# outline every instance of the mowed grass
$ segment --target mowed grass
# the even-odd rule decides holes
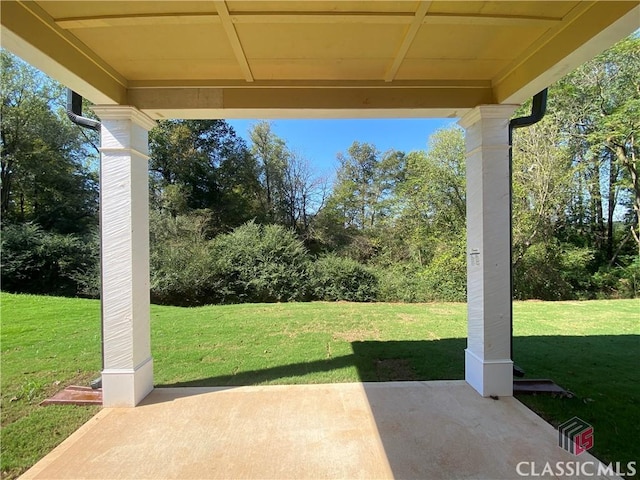
[[[152,346],[156,386],[196,386],[406,380],[462,379],[466,338],[466,306],[462,304],[365,304],[321,303],[255,304],[185,308],[152,306]],[[514,354],[516,363],[527,371],[527,378],[550,378],[576,395],[573,399],[523,395],[519,399],[556,425],[576,415],[595,426],[595,455],[606,461],[639,461],[640,415],[640,300],[581,302],[517,302],[514,306],[515,329]],[[5,478],[16,477],[97,412],[97,407],[38,407],[40,401],[68,384],[86,384],[100,373],[100,306],[98,301],[7,294],[2,293],[2,471]]]

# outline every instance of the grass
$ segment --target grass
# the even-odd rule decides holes
[[[401,380],[462,379],[466,338],[466,307],[462,304],[402,304],[296,303],[217,306],[190,309],[152,306],[152,343],[156,386],[271,384]],[[583,302],[517,302],[514,306],[515,327],[514,353],[517,363],[527,371],[527,378],[550,378],[577,395],[572,399],[525,395],[519,399],[555,425],[576,415],[594,425],[596,442],[592,452],[604,461],[638,461],[637,439],[640,435],[640,380],[638,354],[640,343],[640,304],[639,300]],[[2,477],[14,479],[98,411],[95,407],[39,407],[37,403],[68,384],[84,384],[98,375],[100,367],[99,305],[98,301],[2,294]]]

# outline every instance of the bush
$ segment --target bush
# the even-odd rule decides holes
[[[565,280],[561,267],[562,261],[561,252],[558,245],[550,243],[541,243],[531,245],[517,264],[514,270],[514,298],[521,300],[529,299],[552,300],[558,300],[574,298],[571,284]]]
[[[264,226],[249,222],[237,228],[233,232],[220,235],[212,240],[207,240],[207,220],[200,215],[171,217],[155,215],[151,230],[152,247],[151,258],[151,294],[153,302],[186,306],[217,303],[270,302],[304,300],[307,296],[307,251],[292,231],[278,225]]]
[[[425,302],[430,300],[434,297],[430,293],[424,280],[419,274],[418,265],[404,264],[400,264],[392,267],[382,268],[376,268],[376,274],[379,280],[379,290],[377,300],[384,302],[403,302],[410,303]]]
[[[640,257],[636,257],[632,263],[622,270],[622,273],[617,285],[620,298],[636,298],[640,296]]]
[[[464,243],[460,243],[437,253],[427,267],[420,275],[422,288],[426,289],[428,301],[466,302],[467,269],[466,264],[466,253]]]
[[[185,306],[195,306],[214,302],[218,299],[220,279],[213,268],[213,256],[210,242],[174,241],[154,246],[150,255],[151,275],[151,299],[155,303]]]
[[[559,263],[550,266],[551,268],[556,267],[560,272],[562,278],[568,286],[561,299],[568,299],[575,298],[584,299],[593,297],[594,281],[592,271],[592,265],[594,261],[594,251],[585,247],[578,247],[568,244],[561,244]]]
[[[193,306],[216,302],[219,298],[221,278],[215,270],[214,254],[211,241],[206,238],[210,219],[206,213],[195,213],[173,217],[169,214],[152,211],[150,217],[150,254],[151,300],[155,303],[185,306]]]
[[[640,258],[636,257],[635,260],[625,267],[602,267],[593,276],[593,280],[598,298],[637,298],[640,294]]]
[[[330,254],[317,259],[311,266],[309,282],[312,296],[316,299],[330,301],[346,301],[367,302],[376,300],[378,291],[378,279],[372,270],[351,259]]]
[[[293,232],[279,225],[262,226],[251,221],[237,228],[231,233],[218,236],[213,243],[214,269],[224,287],[220,300],[226,302],[274,302],[303,300],[307,298],[307,282],[308,254],[302,242],[298,240]]]
[[[98,283],[99,247],[95,237],[85,238],[70,234],[66,235],[45,231],[37,224],[16,224],[3,227],[1,277],[3,291],[70,296],[97,294],[95,287]]]

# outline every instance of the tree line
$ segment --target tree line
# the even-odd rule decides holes
[[[424,152],[379,151],[374,144],[355,142],[338,156],[339,165],[334,180],[318,177],[311,164],[274,133],[270,122],[256,122],[246,143],[224,120],[165,120],[150,132],[150,179],[151,291],[154,302],[187,305],[214,303],[311,300],[398,301],[464,301],[466,293],[465,151],[463,130],[454,126],[433,133]],[[539,124],[513,132],[513,243],[514,293],[517,299],[564,299],[635,297],[640,289],[640,182],[638,171],[640,116],[640,38],[632,35],[550,87],[547,115]],[[99,295],[97,135],[75,126],[65,118],[62,87],[3,50],[2,59],[1,152],[2,288],[9,291],[90,296]],[[528,104],[515,115],[527,114]]]

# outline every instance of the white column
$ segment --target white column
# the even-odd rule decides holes
[[[488,105],[476,107],[458,122],[466,131],[467,222],[467,277],[468,339],[465,354],[465,380],[482,395],[512,396],[513,392],[513,363],[510,357],[511,314],[510,255],[509,157],[508,128],[509,118],[517,106],[509,105]]]
[[[154,121],[133,107],[125,106],[97,106],[92,108],[102,121],[101,138],[100,208],[101,215],[102,299],[104,366],[102,373],[103,407],[134,407],[153,389],[153,365],[150,348],[149,246],[148,181],[148,131],[155,125]]]

